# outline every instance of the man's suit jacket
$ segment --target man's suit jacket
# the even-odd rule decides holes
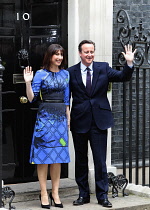
[[[86,90],[85,86],[82,81],[82,79],[80,67],[80,63],[68,68],[70,75],[70,90],[72,94],[73,102],[72,100],[71,117],[71,130],[72,130],[78,133],[86,133],[90,128],[92,120],[92,116],[94,118],[95,122],[99,129],[104,130],[109,128],[113,126],[114,122],[113,123],[113,118],[109,102],[107,98],[107,94],[108,86],[109,82],[121,82],[128,81],[132,78],[133,68],[131,68],[126,65],[122,71],[115,70],[109,67],[108,63],[104,62],[93,62],[93,71],[92,88],[90,96]]]

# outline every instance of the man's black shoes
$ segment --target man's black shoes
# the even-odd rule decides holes
[[[72,203],[74,204],[72,205],[82,205],[88,203],[90,203],[90,197],[85,197],[87,198],[82,197],[80,197]],[[108,199],[102,199],[104,200],[99,200],[98,203],[99,204],[103,206],[104,207],[106,207],[111,208],[112,206],[112,204],[110,203]]]
[[[84,197],[79,197],[77,200],[73,201],[73,205],[84,205],[82,204],[90,203],[90,197],[82,198]]]
[[[98,203],[99,204],[103,206],[104,207],[106,207],[111,208],[112,206],[112,205],[109,201],[108,199],[102,199],[104,200],[99,200]]]

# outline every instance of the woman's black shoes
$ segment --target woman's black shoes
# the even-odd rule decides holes
[[[50,204],[44,205],[41,203],[41,208],[50,209]],[[39,196],[40,202],[41,200],[41,193]]]
[[[63,208],[63,204],[61,203],[59,204],[55,203],[55,202],[51,192],[49,195],[50,196],[51,204],[52,206],[52,200],[53,202],[55,207],[62,208]]]

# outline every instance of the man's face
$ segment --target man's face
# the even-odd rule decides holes
[[[95,49],[94,51],[94,45],[92,44],[85,43],[87,44],[83,44],[81,48],[82,48],[81,52],[79,52],[80,57],[82,62],[85,66],[90,66],[91,62],[92,63],[94,59],[94,53]]]

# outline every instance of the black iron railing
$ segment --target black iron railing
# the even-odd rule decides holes
[[[129,83],[123,83],[122,110],[123,108],[123,150],[122,148],[123,154],[123,174],[128,178],[130,183],[141,184],[144,186],[146,185],[150,186],[150,180],[149,176],[150,172],[150,68],[141,68],[135,67],[133,78]],[[117,66],[117,70],[122,70],[123,66]],[[134,175],[133,173],[134,170]]]
[[[2,84],[3,80],[2,78],[4,69],[5,69],[3,65],[1,63],[1,56],[0,58],[0,209],[2,206],[2,198],[1,200],[2,196]]]
[[[122,46],[123,47],[128,44],[132,44],[133,50],[136,49],[134,61],[135,70],[133,76],[132,80],[128,83],[123,83],[123,174],[128,177],[130,183],[134,182],[136,184],[148,185],[150,188],[150,30],[144,31],[142,23],[142,19],[137,27],[132,26],[128,13],[124,10],[119,10],[117,14],[117,21],[119,34],[118,39]],[[126,62],[122,53],[121,52],[118,56],[119,65],[115,66],[120,71]]]

